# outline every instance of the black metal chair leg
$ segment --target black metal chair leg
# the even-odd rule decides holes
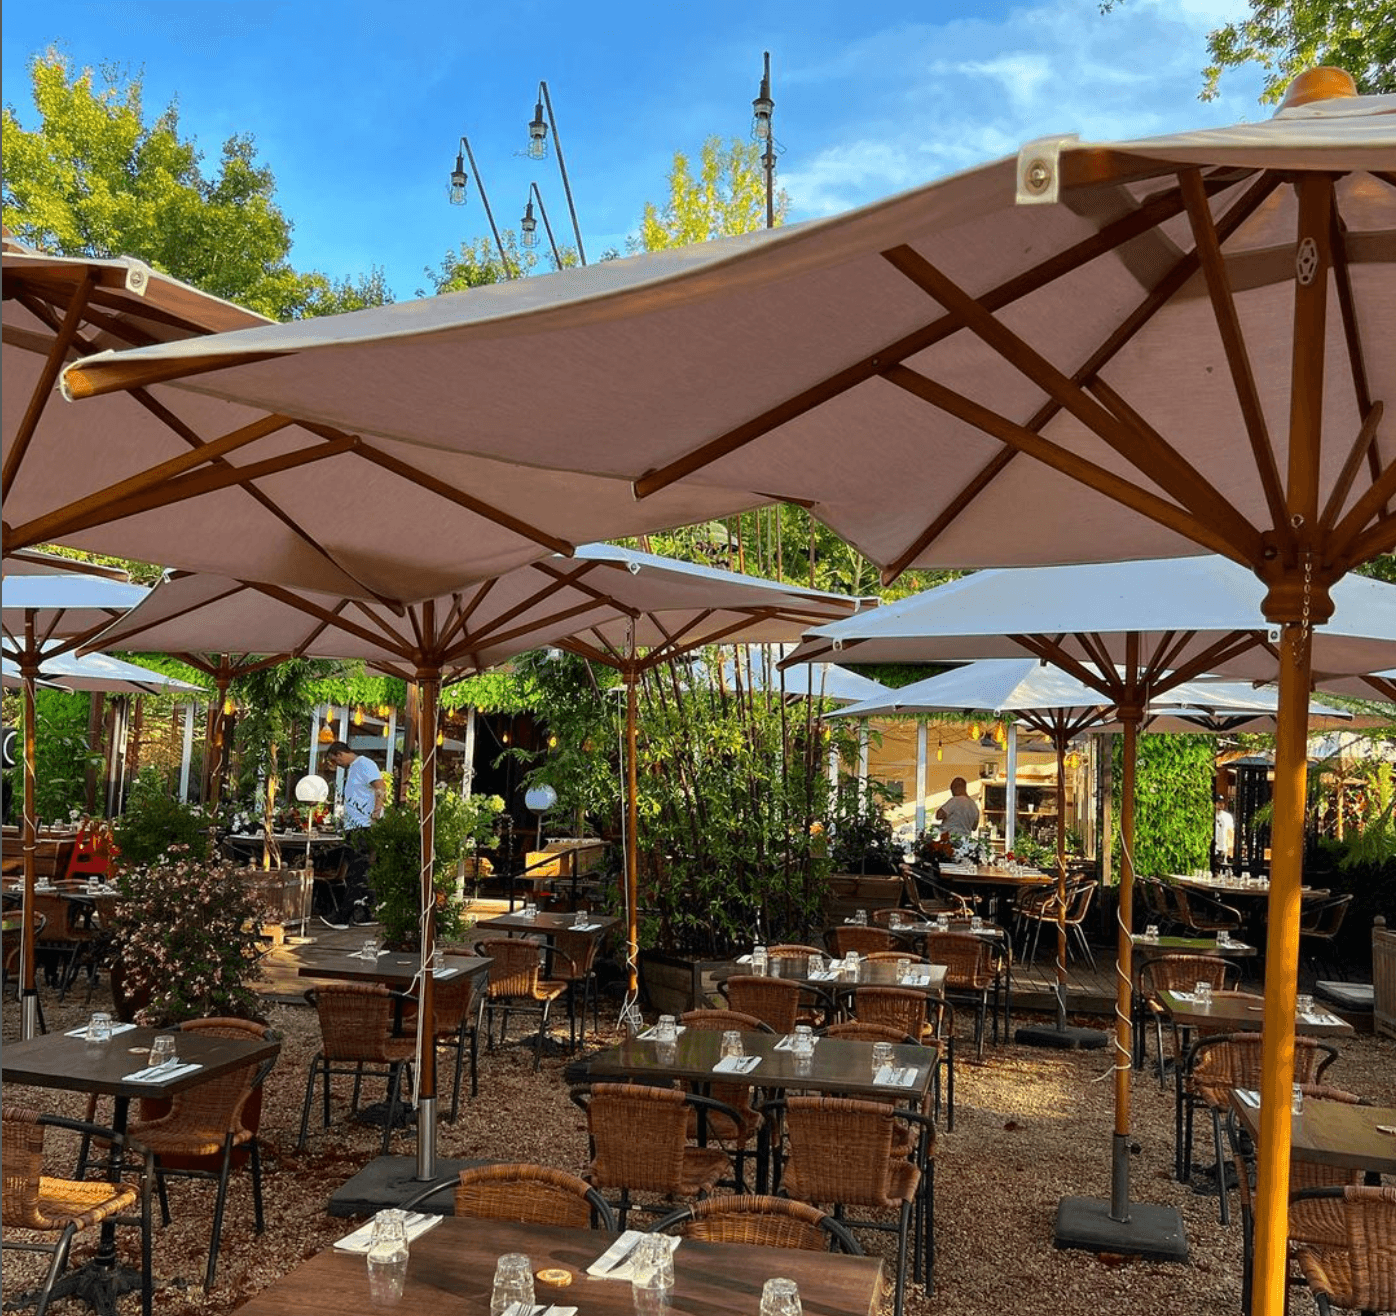
[[[265,1226],[262,1181],[260,1152],[258,1139],[254,1136],[249,1146],[250,1170],[252,1181],[255,1232],[259,1235],[264,1232]]]
[[[230,1132],[225,1139],[224,1154],[219,1176],[208,1261],[206,1266],[205,1291],[211,1290],[215,1279],[217,1259],[225,1210],[228,1185],[230,1176],[233,1145],[233,1136]]]

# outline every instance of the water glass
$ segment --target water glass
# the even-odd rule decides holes
[[[873,1076],[876,1077],[882,1070],[891,1068],[893,1063],[893,1048],[891,1043],[887,1042],[873,1042],[871,1066]]]
[[[446,967],[444,950],[436,947],[433,951],[431,968],[434,975],[438,975],[442,973]]]
[[[1230,934],[1226,929],[1219,929],[1216,935],[1216,944],[1220,947],[1228,947],[1231,941]]]
[[[1160,936],[1159,925],[1151,923],[1147,925],[1145,933],[1145,940],[1152,942],[1157,942]]]
[[[763,945],[758,945],[753,947],[750,966],[752,974],[758,976],[767,976],[769,969],[769,958],[767,948]]]
[[[725,1030],[722,1034],[720,1049],[721,1058],[732,1056],[741,1057],[744,1053],[742,1035],[739,1030]]]
[[[537,917],[538,910],[536,904],[532,899],[525,902],[523,909],[523,918],[531,920]]]
[[[405,1212],[399,1209],[384,1209],[374,1217],[371,1243],[367,1257],[370,1303],[376,1307],[394,1306],[401,1301],[409,1260],[409,1249],[406,1236]]]
[[[370,938],[363,941],[360,954],[361,958],[368,961],[375,962],[378,956],[379,943],[377,938]]]
[[[864,926],[868,925],[868,913],[866,909],[858,909],[855,913],[853,921],[855,925]]]
[[[1296,1003],[1297,1013],[1301,1015],[1306,1015],[1312,1012],[1314,1007],[1314,997],[1309,994],[1305,994],[1301,993],[1296,996]]]
[[[824,957],[818,953],[809,955],[807,966],[807,972],[810,977],[814,977],[825,972],[825,964]]]
[[[772,1278],[765,1282],[760,1303],[759,1316],[802,1316],[802,1307],[796,1281],[786,1278]]]
[[[632,1258],[632,1273],[638,1277],[641,1272],[653,1272],[653,1285],[667,1292],[671,1291],[674,1285],[673,1251],[670,1238],[664,1234],[651,1234],[643,1236],[636,1248]]]
[[[677,1022],[675,1016],[667,1014],[659,1015],[655,1029],[655,1039],[662,1042],[675,1042],[677,1035]]]
[[[176,1040],[172,1034],[159,1034],[152,1041],[149,1055],[150,1067],[156,1067],[173,1066],[177,1063]]]
[[[502,1316],[509,1308],[522,1305],[525,1315],[534,1304],[534,1286],[530,1258],[523,1254],[504,1254],[498,1259],[490,1303],[491,1316]]]
[[[661,1316],[669,1310],[668,1301],[671,1289],[662,1282],[662,1273],[657,1267],[641,1268],[637,1263],[632,1265],[632,1302],[636,1316]]]
[[[1210,981],[1197,981],[1194,985],[1194,995],[1196,1003],[1203,1007],[1209,1007],[1212,1002],[1212,985]]]
[[[793,1035],[791,1049],[797,1058],[803,1057],[807,1058],[812,1057],[815,1045],[813,1031],[811,1025],[797,1025]]]
[[[974,933],[979,933],[983,931],[983,920],[981,916],[977,915],[972,915],[970,922],[970,930]]]
[[[898,929],[902,927],[903,919],[900,910],[891,910],[888,916],[888,925],[889,929]]]
[[[936,927],[937,932],[943,933],[949,931],[949,919],[946,913],[937,914]]]
[[[1300,1084],[1296,1083],[1292,1085],[1291,1102],[1291,1108],[1292,1114],[1301,1115],[1304,1107],[1304,1095],[1303,1088]]]
[[[96,1042],[107,1042],[111,1036],[112,1020],[109,1012],[97,1011],[91,1015],[85,1036],[87,1041]]]
[[[589,914],[587,910],[579,908],[574,912],[573,925],[574,928],[581,928],[586,926],[589,921]]]

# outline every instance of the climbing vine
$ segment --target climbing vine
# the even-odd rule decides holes
[[[1213,826],[1214,760],[1215,742],[1211,736],[1150,734],[1137,737],[1134,862],[1136,873],[1147,875],[1186,873],[1209,866]],[[1120,871],[1121,853],[1119,833],[1122,736],[1114,736],[1113,772],[1112,848],[1115,872]]]

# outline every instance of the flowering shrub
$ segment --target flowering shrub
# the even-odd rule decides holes
[[[152,865],[122,868],[117,880],[123,899],[116,904],[114,927],[128,995],[150,1000],[137,1016],[140,1022],[164,1027],[186,1019],[213,1016],[253,1017],[260,1006],[250,984],[262,976],[257,943],[262,920],[258,899],[243,870],[228,863],[204,861],[193,856],[186,845],[175,844]]]

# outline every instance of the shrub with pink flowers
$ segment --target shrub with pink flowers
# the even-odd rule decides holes
[[[187,1019],[212,1016],[256,1017],[260,1003],[250,984],[261,977],[258,940],[261,927],[261,904],[243,869],[232,864],[193,858],[187,846],[175,845],[151,865],[122,869],[117,880],[123,899],[116,903],[114,930],[127,994],[149,1002],[139,1012],[138,1021],[164,1027]]]

